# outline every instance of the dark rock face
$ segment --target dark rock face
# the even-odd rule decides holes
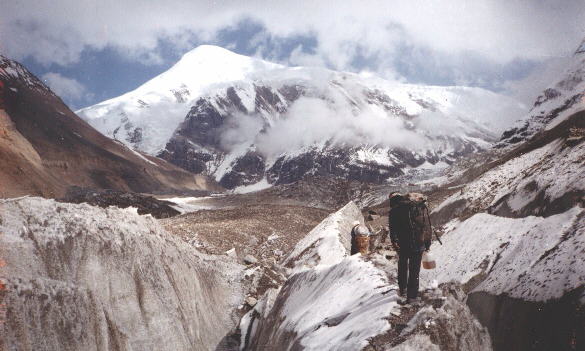
[[[195,149],[188,139],[180,137],[175,137],[167,144],[167,148],[157,155],[157,156],[193,173],[198,174],[202,173],[207,170],[206,162],[213,160],[213,155]]]
[[[420,153],[401,147],[383,151],[381,156],[393,161],[383,163],[357,156],[360,152],[366,152],[366,146],[333,145],[329,142],[323,147],[314,147],[291,155],[283,154],[270,161],[251,144],[243,155],[233,159],[229,165],[225,164],[225,158],[230,159],[230,151],[222,134],[237,123],[240,116],[245,115],[257,120],[264,131],[268,130],[271,126],[273,118],[278,118],[287,111],[290,106],[301,97],[310,97],[325,100],[329,99],[304,86],[292,84],[273,87],[256,82],[247,86],[234,85],[213,95],[199,98],[164,149],[158,156],[178,166],[195,173],[204,173],[214,175],[219,183],[226,188],[231,189],[240,186],[253,184],[265,178],[272,184],[289,184],[300,180],[308,176],[335,177],[370,183],[381,184],[389,179],[404,175],[406,169],[419,167],[427,162],[433,165],[441,161],[450,165],[455,159],[481,149],[475,144],[467,140],[449,136],[437,138],[437,142],[443,145],[449,145],[451,150],[448,154],[440,152],[428,151]],[[415,130],[414,124],[410,120],[416,116],[409,116],[404,107],[380,90],[364,88],[363,95],[366,104],[378,106],[391,115],[404,120],[406,129]],[[417,99],[417,103],[427,110],[437,110],[431,103]],[[350,99],[349,104],[358,111],[361,107],[356,102]],[[478,132],[477,138],[487,138]],[[337,84],[342,87],[341,83],[333,81],[333,85]]]
[[[217,166],[227,154],[219,136],[228,123],[237,118],[237,114],[256,114],[263,113],[272,115],[285,112],[288,105],[301,96],[302,92],[301,88],[297,86],[285,86],[277,91],[270,87],[254,85],[254,111],[248,111],[244,105],[235,87],[229,87],[224,92],[212,97],[200,98],[191,109],[185,119],[166,146],[157,156],[194,173],[208,173],[212,171],[211,167]],[[265,161],[262,155],[251,151],[236,159],[231,166],[231,169],[218,180],[221,185],[229,189],[258,182],[264,177],[265,169]],[[284,101],[280,96],[284,97]]]
[[[127,193],[113,190],[97,191],[76,187],[72,187],[68,192],[65,197],[57,200],[61,202],[74,203],[86,203],[104,208],[111,206],[122,208],[132,207],[136,207],[138,213],[142,215],[149,214],[156,218],[168,218],[181,213],[170,206],[172,203],[165,201],[159,200],[153,197],[135,193]]]
[[[582,288],[566,294],[563,298],[546,302],[532,302],[501,295],[496,296],[482,292],[471,293],[468,298],[467,303],[472,312],[489,331],[495,351],[514,350],[581,350],[585,348],[585,309],[578,301],[584,289]]]
[[[220,180],[220,184],[226,188],[231,189],[243,185],[253,184],[259,181],[263,178],[265,171],[265,165],[263,157],[256,153],[250,152],[236,160],[231,171],[225,174]]]
[[[196,105],[192,107],[186,118],[177,131],[177,134],[188,138],[195,143],[201,145],[217,145],[218,143],[216,129],[222,125],[224,117],[208,100],[202,98],[197,101]]]
[[[544,91],[542,95],[539,96],[534,104],[535,107],[540,105],[545,102],[551,99],[558,98],[561,94],[559,91],[551,88],[549,88]]]
[[[331,176],[344,178],[350,180],[357,180],[372,183],[381,183],[390,177],[396,177],[404,174],[400,168],[392,166],[382,166],[374,163],[358,162],[352,163],[350,159],[352,149],[332,149],[324,153],[317,151],[308,152],[292,158],[285,156],[280,157],[268,171],[267,176],[270,183],[277,184],[287,184],[295,182],[302,179],[307,175],[316,176]]]

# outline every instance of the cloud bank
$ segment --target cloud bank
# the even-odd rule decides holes
[[[502,101],[502,95],[484,95],[493,106],[484,110],[484,101],[471,93],[467,95],[461,92],[461,98],[451,107],[444,111],[423,110],[419,115],[408,118],[392,115],[378,106],[365,104],[357,108],[341,95],[327,94],[327,99],[310,97],[301,97],[291,105],[287,111],[276,120],[266,121],[262,116],[237,114],[231,116],[219,132],[221,144],[225,151],[236,152],[254,145],[259,153],[270,159],[285,153],[294,153],[306,147],[329,144],[351,147],[365,145],[392,148],[400,147],[418,151],[435,150],[443,146],[445,136],[475,136],[480,133],[479,138],[494,137],[513,122],[511,118],[494,119],[492,114],[517,115],[522,110],[522,106],[514,106],[515,100]],[[492,104],[499,100],[502,104]]]
[[[569,54],[584,35],[585,6],[581,0],[553,1],[488,0],[480,1],[454,0],[444,1],[430,0],[392,1],[382,0],[360,1],[253,1],[195,1],[171,0],[163,2],[132,0],[125,1],[25,0],[3,2],[0,20],[1,50],[16,58],[31,56],[42,62],[64,64],[77,61],[85,48],[115,47],[132,58],[156,63],[160,58],[157,52],[158,44],[161,39],[169,40],[178,48],[190,49],[194,40],[212,40],[221,31],[236,25],[240,20],[249,19],[263,25],[267,31],[257,38],[258,52],[262,53],[262,35],[285,37],[307,35],[315,38],[317,43],[313,54],[292,55],[291,60],[300,62],[325,63],[336,69],[349,69],[357,57],[369,57],[381,67],[405,46],[423,47],[434,53],[466,54],[473,53],[500,64],[516,59],[540,59]]]

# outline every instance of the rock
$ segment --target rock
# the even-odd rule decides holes
[[[257,303],[258,302],[257,299],[251,296],[248,296],[245,301],[247,305],[251,306],[249,307],[254,307]]]
[[[74,186],[69,189],[65,197],[57,200],[61,202],[76,203],[86,203],[104,208],[111,206],[115,206],[121,208],[135,207],[140,215],[150,214],[156,218],[166,218],[178,215],[181,213],[172,207],[173,203],[166,201],[157,199],[151,196],[135,193],[112,190],[99,191],[92,189],[78,187]]]
[[[235,248],[233,248],[225,252],[226,255],[230,257],[237,258],[237,253]]]
[[[249,254],[243,258],[244,263],[249,264],[254,264],[258,263],[258,259],[257,259],[253,256]]]

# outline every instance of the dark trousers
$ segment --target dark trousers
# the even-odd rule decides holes
[[[422,252],[403,252],[399,253],[398,268],[398,283],[400,291],[407,291],[407,298],[415,298],[418,296],[419,284],[419,275],[422,256]]]

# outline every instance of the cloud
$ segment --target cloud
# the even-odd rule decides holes
[[[260,23],[270,35],[284,38],[293,36],[304,35],[316,38],[317,44],[311,62],[324,62],[336,69],[351,69],[356,56],[377,57],[382,69],[402,45],[406,44],[427,49],[429,53],[473,53],[493,62],[504,63],[517,59],[541,60],[551,56],[569,55],[584,35],[585,11],[582,0],[552,1],[489,0],[482,1],[454,0],[447,1],[427,0],[397,1],[378,0],[366,1],[320,1],[316,2],[280,1],[195,1],[173,0],[162,2],[146,2],[141,0],[88,2],[72,0],[5,1],[0,19],[1,50],[16,58],[31,56],[44,63],[67,64],[79,60],[81,52],[86,48],[101,49],[108,46],[118,48],[132,57],[143,57],[157,63],[156,51],[159,40],[165,39],[184,47],[195,38],[205,41],[212,41],[221,30],[235,26],[240,21],[247,19]],[[293,59],[303,62],[308,58],[297,54]]]
[[[454,135],[474,135],[480,130],[494,137],[513,122],[523,108],[514,101],[493,93],[476,89],[457,92],[457,98],[441,108],[443,112],[427,110],[412,118],[405,118],[389,114],[378,106],[365,104],[356,109],[344,94],[337,94],[332,89],[325,93],[317,93],[318,96],[327,96],[327,98],[303,97],[294,102],[284,114],[275,120],[268,121],[257,115],[245,115],[239,114],[232,116],[219,133],[222,147],[227,151],[244,150],[253,144],[258,152],[269,159],[287,152],[295,152],[306,147],[329,144],[351,147],[365,145],[393,148],[399,147],[422,151],[441,147],[445,136]]]
[[[44,74],[41,78],[56,94],[66,100],[73,101],[80,101],[88,97],[88,92],[85,86],[78,82],[77,80],[65,77],[58,73],[51,72]]]
[[[402,118],[391,116],[384,112],[371,110],[364,106],[364,110],[352,112],[352,108],[346,100],[338,97],[331,101],[308,97],[302,97],[290,106],[288,111],[279,119],[271,123],[266,122],[259,116],[236,115],[231,117],[229,123],[222,129],[220,138],[226,151],[234,151],[249,146],[251,141],[255,146],[257,151],[268,158],[318,144],[329,143],[336,145],[354,146],[361,145],[366,142],[372,145],[395,147],[399,146],[417,149],[429,143],[422,135],[409,129]]]

